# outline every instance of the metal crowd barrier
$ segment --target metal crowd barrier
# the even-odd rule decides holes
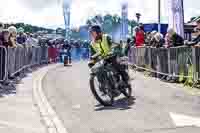
[[[48,46],[42,46],[41,49],[41,53],[40,51],[41,55],[41,63],[48,63]]]
[[[192,59],[194,70],[194,79],[196,82],[199,78],[200,80],[200,47],[196,47],[192,49]]]
[[[0,74],[2,75],[3,73],[3,71],[7,70],[7,71],[5,75],[6,76],[1,76],[2,81],[3,81],[7,78],[12,77],[23,70],[29,67],[34,65],[38,65],[44,63],[48,63],[48,48],[47,46],[43,47],[36,46],[32,47],[31,46],[29,47],[22,47],[10,48],[6,48],[8,49],[3,51],[7,51],[6,55],[1,56],[7,59],[4,61],[9,62],[4,64],[8,64],[2,67],[1,68]],[[0,61],[1,65],[1,67],[3,63],[2,59]],[[0,51],[1,52],[2,54],[2,51]],[[1,48],[0,50],[2,50]]]
[[[7,51],[5,47],[4,46],[0,46],[0,80],[1,82],[5,80],[6,80],[7,72],[7,66],[6,68],[7,64]]]
[[[75,61],[85,60],[89,59],[89,48],[72,48],[71,52],[72,60]]]
[[[138,48],[132,47],[129,53],[129,58],[130,64],[134,65],[145,70],[160,74],[161,75],[174,77],[179,78],[181,77],[184,78],[192,77],[196,80],[200,78],[199,76],[200,72],[200,48],[184,47],[164,48],[160,48],[144,47]],[[193,72],[192,73],[192,74],[189,73]]]

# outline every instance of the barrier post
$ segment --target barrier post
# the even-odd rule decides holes
[[[4,82],[7,78],[7,60],[8,56],[7,55],[7,51],[5,47],[4,46],[0,46],[0,82]]]
[[[192,59],[193,65],[194,69],[193,67],[194,73],[194,81],[197,81],[199,77],[198,76],[197,67],[198,69],[199,64],[197,64],[198,54],[198,49],[200,48],[197,48],[193,47],[192,50]]]
[[[170,49],[168,49],[168,68],[170,77],[172,77],[171,62],[171,59],[170,56],[171,58],[170,53]]]

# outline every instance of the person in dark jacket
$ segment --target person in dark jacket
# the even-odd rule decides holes
[[[128,56],[129,51],[131,47],[131,39],[129,37],[127,40],[127,43],[125,47],[125,51],[124,52],[125,56]]]
[[[63,54],[64,54],[68,57],[69,61],[69,64],[71,64],[72,60],[71,53],[72,47],[70,43],[69,44],[68,40],[64,40],[64,44],[62,48],[63,52]]]
[[[18,31],[19,35],[17,37],[17,43],[20,44],[25,45],[26,39],[26,37],[24,33],[24,29],[23,28],[19,28]]]
[[[199,46],[200,44],[200,19],[198,20],[197,21],[197,27],[195,27],[194,31],[196,34],[196,38],[194,38],[191,42],[185,41],[185,44],[189,46],[195,46],[193,45]]]
[[[8,30],[6,29],[4,29],[1,34],[0,37],[0,45],[7,47],[9,46],[9,37],[10,35]]]
[[[174,47],[183,46],[184,44],[184,39],[173,30],[175,29],[170,29],[169,28],[168,33],[170,40],[170,45],[169,43],[170,47]]]
[[[152,47],[154,47],[159,48],[164,46],[164,42],[165,42],[162,34],[158,32],[153,36],[152,43]]]

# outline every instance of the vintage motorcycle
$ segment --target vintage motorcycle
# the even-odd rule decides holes
[[[132,87],[128,84],[130,83],[126,83],[122,80],[122,76],[118,71],[117,72],[113,66],[112,61],[112,60],[116,60],[122,69],[126,69],[128,71],[127,67],[128,65],[128,58],[126,57],[119,57],[113,54],[108,54],[110,55],[106,58],[99,61],[92,67],[91,66],[90,81],[90,88],[94,96],[99,103],[105,106],[112,106],[115,100],[114,99],[122,94],[123,94],[128,98],[130,98],[132,94]]]

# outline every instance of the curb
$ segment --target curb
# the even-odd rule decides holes
[[[42,68],[35,73],[33,77],[33,100],[37,106],[39,110],[41,117],[42,120],[44,124],[47,129],[47,133],[68,133],[62,122],[58,117],[56,113],[48,101],[43,91],[42,86],[42,81],[43,79],[47,74],[50,70],[54,69],[59,66],[61,65],[57,64],[55,65],[51,65],[47,67]]]

